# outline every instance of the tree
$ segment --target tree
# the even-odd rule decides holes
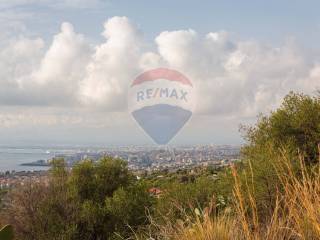
[[[254,127],[245,128],[245,138],[247,141],[247,145],[243,149],[243,154],[248,158],[254,157],[260,153],[270,152],[271,147],[273,152],[279,153],[284,149],[289,153],[293,155],[301,154],[304,156],[306,163],[311,164],[318,161],[318,145],[320,142],[320,97],[313,97],[303,94],[290,92],[284,99],[280,108],[273,112],[268,116],[261,116],[257,123]]]
[[[105,157],[96,163],[88,160],[76,165],[73,170],[70,179],[70,187],[74,190],[75,196],[80,205],[78,221],[77,223],[78,229],[77,239],[108,239],[115,236],[116,233],[122,236],[128,236],[129,227],[134,228],[143,223],[147,224],[147,217],[145,213],[146,208],[151,206],[151,197],[147,194],[147,190],[145,186],[139,184],[132,174],[127,168],[126,162],[108,157]]]
[[[105,157],[97,162],[93,162],[88,160],[80,162],[70,171],[67,170],[66,165],[63,160],[57,159],[53,161],[48,180],[37,183],[31,181],[23,186],[17,188],[8,196],[10,204],[5,210],[4,214],[4,220],[14,226],[18,239],[35,240],[49,239],[47,240],[63,239],[72,240],[81,239],[88,240],[109,239],[119,235],[128,237],[131,232],[130,227],[135,230],[142,224],[147,224],[147,217],[145,213],[145,209],[151,206],[151,198],[148,193],[146,187],[138,181],[128,169],[126,163],[122,160]]]
[[[115,234],[112,236],[119,234],[123,237],[128,237],[132,234],[132,230],[137,230],[141,226],[145,226],[148,222],[148,215],[147,210],[150,210],[154,199],[151,199],[149,194],[146,190],[146,186],[142,183],[136,183],[136,184],[129,186],[125,188],[121,187],[115,191],[112,197],[106,198],[105,205],[105,210],[112,220],[110,222],[114,225],[112,226],[115,230]],[[130,228],[127,227],[130,226]]]
[[[283,102],[279,108],[268,115],[261,115],[256,125],[252,127],[243,128],[245,135],[246,144],[242,149],[242,157],[246,163],[243,172],[243,178],[252,177],[252,181],[248,181],[251,187],[257,200],[258,208],[262,210],[260,215],[265,216],[272,212],[265,212],[273,209],[277,191],[281,191],[281,185],[278,176],[278,166],[280,157],[285,157],[291,161],[293,166],[298,166],[299,162],[299,156],[303,157],[307,166],[311,166],[318,162],[318,146],[320,142],[320,101],[319,97],[314,97],[299,93],[290,92],[283,100]]]

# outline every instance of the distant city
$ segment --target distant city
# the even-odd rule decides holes
[[[129,169],[136,171],[144,170],[149,171],[153,171],[165,169],[184,168],[186,167],[202,165],[202,166],[227,164],[238,159],[239,155],[240,147],[227,145],[218,146],[214,145],[203,145],[199,146],[192,146],[170,147],[167,148],[138,146],[130,147],[118,147],[106,149],[90,149],[73,153],[56,154],[53,158],[62,158],[66,161],[67,166],[71,167],[79,161],[87,159],[90,159],[97,162],[101,157],[108,156],[122,159],[128,162]],[[50,166],[51,159],[48,160],[39,160],[34,162],[24,163],[21,165],[28,166]]]
[[[211,166],[217,168],[226,166],[239,159],[240,150],[240,146],[226,145],[201,145],[197,146],[162,147],[152,146],[130,146],[106,148],[86,148],[70,151],[66,151],[63,153],[58,153],[49,159],[41,159],[34,161],[22,163],[23,166],[40,167],[40,170],[30,171],[25,170],[21,171],[7,171],[0,173],[0,188],[7,188],[19,184],[23,184],[27,181],[38,181],[42,178],[46,178],[48,168],[52,159],[57,158],[63,158],[66,162],[67,166],[71,168],[78,162],[83,160],[90,159],[93,161],[98,161],[101,157],[108,156],[122,159],[128,162],[128,167],[135,172],[149,172],[158,171],[166,169],[173,171],[180,169],[190,168],[198,166]]]

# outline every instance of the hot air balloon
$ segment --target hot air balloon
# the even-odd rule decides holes
[[[144,72],[135,78],[129,90],[128,102],[129,110],[136,121],[145,132],[158,144],[164,145],[168,143],[181,129],[185,125],[192,115],[195,102],[193,91],[193,86],[190,80],[183,74],[175,70],[164,68],[158,68]]]

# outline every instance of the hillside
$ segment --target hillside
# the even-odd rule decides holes
[[[220,168],[210,166],[170,171],[166,170],[138,174],[130,171],[125,161],[106,156],[98,161],[83,160],[78,162],[70,171],[63,159],[56,159],[45,181],[30,181],[3,194],[3,203],[1,209],[1,225],[9,224],[13,226],[16,239],[36,240],[49,239],[180,239],[202,239],[206,240],[229,239],[320,239],[320,175],[319,154],[320,132],[320,98],[301,94],[291,93],[285,97],[281,106],[275,111],[266,116],[260,116],[255,126],[241,127],[246,143],[241,150],[241,160]]]

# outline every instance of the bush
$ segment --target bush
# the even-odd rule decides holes
[[[252,159],[269,153],[276,154],[282,154],[282,150],[286,150],[288,154],[295,156],[299,155],[303,155],[307,165],[315,163],[318,161],[318,145],[320,142],[320,98],[291,92],[284,99],[280,108],[273,112],[268,116],[261,116],[255,126],[244,128],[245,132],[245,139],[247,140],[247,144],[243,149],[244,158]]]
[[[240,173],[243,179],[247,179],[247,176],[251,176],[249,182],[243,182],[243,185],[248,185],[253,189],[259,208],[259,216],[264,217],[271,215],[275,206],[276,194],[277,191],[284,191],[277,175],[278,163],[276,159],[280,156],[286,159],[290,159],[293,170],[296,174],[299,174],[298,167],[299,156],[303,158],[307,166],[311,167],[318,162],[318,145],[320,142],[320,99],[317,97],[312,97],[307,95],[291,92],[285,97],[281,106],[267,116],[260,116],[256,125],[252,127],[243,127],[245,140],[247,141],[246,145],[242,148],[242,157],[245,164],[244,170]]]
[[[125,162],[121,160],[109,158],[104,158],[96,163],[89,161],[85,161],[78,163],[70,173],[66,170],[64,162],[60,159],[54,161],[48,182],[44,181],[40,183],[30,183],[16,189],[9,195],[11,203],[4,213],[5,220],[14,226],[17,234],[18,239],[40,240],[45,239],[109,239],[118,236],[128,237],[132,231],[136,229],[141,225],[147,224],[148,220],[144,209],[150,207],[152,200],[147,191],[147,187],[137,181],[128,170]]]

